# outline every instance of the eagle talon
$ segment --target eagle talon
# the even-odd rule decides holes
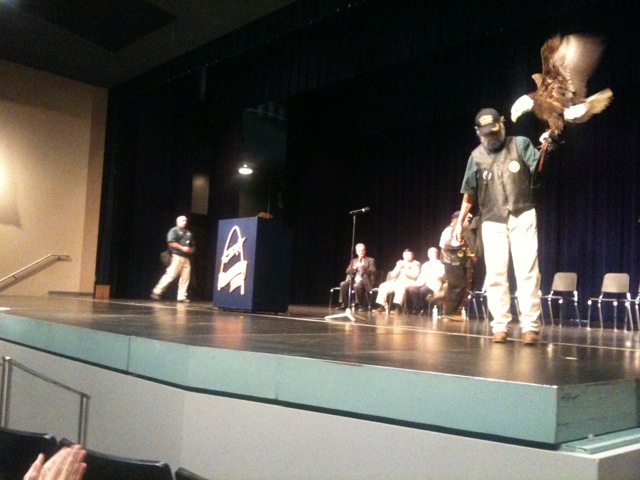
[[[547,132],[545,132],[540,136],[539,141],[541,142],[541,146],[546,143],[551,143],[552,141],[552,139],[550,134],[547,130]]]

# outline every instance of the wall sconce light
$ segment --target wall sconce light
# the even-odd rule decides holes
[[[243,165],[243,166],[238,169],[238,173],[242,174],[243,175],[249,175],[253,173],[253,169],[251,168],[246,164]]]

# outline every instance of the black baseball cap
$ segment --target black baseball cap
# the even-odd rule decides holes
[[[493,108],[484,108],[478,112],[475,118],[475,126],[476,130],[480,135],[484,135],[489,133],[494,132],[499,130],[502,119],[501,115]]]

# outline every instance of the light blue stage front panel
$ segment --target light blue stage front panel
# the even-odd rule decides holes
[[[557,388],[530,385],[370,366],[322,361],[304,358],[187,346],[135,338],[132,343],[130,372],[187,387],[290,403],[316,408],[342,411],[348,414],[363,415],[472,432],[553,444],[556,438]],[[523,410],[525,399],[528,407]]]
[[[599,435],[634,428],[639,425],[637,410],[637,381],[632,379],[585,385],[556,386],[521,383],[436,373],[305,359],[299,359],[279,369],[283,377],[280,383],[279,399],[295,403],[311,403],[317,406],[421,424],[556,445],[586,437],[590,434]]]
[[[136,374],[186,387],[237,395],[256,397],[271,400],[276,398],[277,391],[276,384],[278,377],[278,356],[251,352],[182,345],[173,343],[137,338],[132,338],[130,372]]]
[[[3,314],[0,318],[0,338],[19,343],[50,352],[59,354],[111,368],[126,371],[128,367],[129,347],[130,337],[111,333],[58,324],[50,322]]]
[[[630,429],[639,426],[637,398],[637,381],[630,379],[617,380],[617,381],[559,387],[558,416],[558,441],[563,442],[585,437],[591,434],[596,435]]]
[[[418,424],[545,443],[554,443],[556,430],[556,388],[456,376],[370,366],[315,361],[310,360],[306,366],[304,361],[282,369],[283,377],[279,399],[296,403],[312,403],[316,406]]]
[[[559,388],[555,386],[529,384],[391,368],[335,362],[287,356],[189,346],[136,338],[132,340],[130,372],[187,387],[235,395],[239,395],[358,415],[473,433],[555,445],[583,438],[591,434],[600,435],[637,426],[635,388],[634,381]],[[631,404],[622,414],[602,407],[604,398]]]

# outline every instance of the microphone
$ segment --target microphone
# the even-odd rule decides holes
[[[361,213],[366,213],[370,211],[370,209],[369,207],[365,207],[365,208],[354,210],[350,212],[348,212],[352,215],[353,215]]]

